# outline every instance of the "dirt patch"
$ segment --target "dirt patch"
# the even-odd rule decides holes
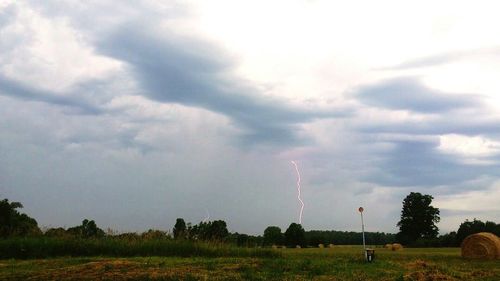
[[[406,275],[404,280],[417,281],[455,281],[456,279],[448,275],[435,271],[417,271]]]
[[[431,265],[430,263],[423,260],[418,260],[408,263],[406,267],[411,270],[419,269],[423,269],[435,267],[432,263]]]
[[[138,262],[122,260],[104,260],[102,261],[96,261],[83,264],[66,267],[40,272],[34,276],[30,276],[27,280],[123,280],[146,279],[154,280],[155,279],[166,279],[170,278],[175,279],[192,274],[200,273],[200,270],[192,266],[186,267],[161,267],[158,265],[149,264]]]
[[[439,269],[436,265],[423,260],[415,260],[415,261],[408,263],[406,267],[411,273],[406,274],[404,280],[417,281],[452,281],[457,279],[442,272]]]

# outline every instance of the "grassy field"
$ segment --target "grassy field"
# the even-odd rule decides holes
[[[376,248],[376,260],[372,263],[364,262],[361,247],[338,246],[334,248],[320,249],[277,249],[275,257],[140,257],[122,258],[100,257],[77,257],[17,260],[16,259],[0,260],[0,280],[423,280],[500,280],[500,261],[485,261],[465,260],[460,257],[460,248],[406,249],[395,252],[380,248]]]

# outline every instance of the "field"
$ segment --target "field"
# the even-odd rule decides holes
[[[0,260],[0,280],[423,280],[500,280],[500,261],[487,261],[465,260],[460,257],[460,248],[405,249],[394,252],[381,248],[376,248],[376,257],[373,263],[364,262],[361,248],[357,246],[336,246],[335,248],[315,249],[276,249],[274,258],[266,254],[244,257],[225,256],[221,257],[139,257],[122,258],[110,257],[72,257],[41,259],[8,259]]]

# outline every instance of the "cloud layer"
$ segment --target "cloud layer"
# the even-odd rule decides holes
[[[358,11],[356,7],[332,7],[331,3],[319,1],[301,3],[299,14],[305,13],[310,22],[297,25],[295,14],[274,9],[270,14],[283,14],[283,22],[267,21],[269,28],[258,28],[251,35],[252,23],[242,22],[243,15],[230,16],[209,5],[146,1],[118,5],[112,1],[87,1],[79,4],[48,1],[41,6],[37,1],[20,3],[10,1],[0,6],[0,103],[0,195],[23,203],[43,226],[73,226],[86,217],[94,219],[102,226],[122,230],[169,229],[178,216],[195,223],[205,218],[207,209],[213,219],[226,219],[233,231],[260,234],[267,225],[286,227],[299,216],[292,159],[298,162],[303,178],[304,226],[308,229],[356,230],[356,209],[362,204],[367,211],[367,228],[372,231],[395,231],[402,200],[412,190],[434,195],[437,207],[443,207],[442,230],[453,230],[459,221],[473,216],[490,219],[500,215],[490,201],[481,209],[461,207],[496,193],[499,174],[500,112],[496,105],[495,84],[480,85],[483,72],[497,73],[500,67],[491,62],[478,76],[474,70],[462,69],[469,77],[458,82],[468,83],[467,90],[449,90],[455,81],[457,62],[470,61],[478,62],[497,53],[497,42],[480,39],[477,47],[451,48],[461,37],[431,38],[420,25],[409,21],[414,13],[400,8],[405,17],[396,40],[383,21],[374,23],[370,29],[349,17],[333,17],[324,11]],[[239,43],[242,35],[219,22],[229,18],[252,38],[273,38],[269,41]],[[353,37],[354,32],[364,38],[380,37],[388,41],[379,46],[379,40],[369,47]],[[270,7],[258,2],[246,4],[258,11]],[[287,44],[278,42],[281,31]],[[442,21],[438,8],[436,17]]]

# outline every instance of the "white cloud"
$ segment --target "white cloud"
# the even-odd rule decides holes
[[[472,137],[463,135],[451,134],[446,135],[439,136],[440,143],[438,147],[439,150],[444,153],[448,153],[458,155],[462,157],[469,158],[477,158],[488,157],[496,155],[500,153],[500,142],[495,141],[481,136],[474,136]]]
[[[120,63],[112,59],[96,55],[83,34],[74,28],[67,18],[60,18],[50,19],[45,17],[25,3],[15,3],[10,6],[6,12],[11,18],[0,30],[2,54],[0,58],[0,69],[4,75],[17,80],[21,80],[28,84],[60,92],[66,90],[75,83],[90,79],[101,79],[111,72],[120,69]]]

